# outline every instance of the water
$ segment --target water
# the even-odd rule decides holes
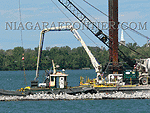
[[[150,108],[150,102],[148,99],[142,100],[136,100],[130,99],[132,100],[75,100],[67,101],[63,100],[59,101],[20,101],[4,102],[0,102],[0,113],[48,113],[46,112],[53,113],[63,113],[61,112],[67,113],[65,112],[72,113],[80,113],[78,112],[85,113],[104,113],[102,112],[109,113],[121,113],[119,112],[128,113],[132,112],[137,113],[148,113]],[[24,76],[23,71],[0,71],[0,89],[11,90],[15,90],[26,86],[24,83]],[[71,86],[78,86],[79,84],[80,76],[86,77],[87,76],[90,78],[94,78],[96,75],[94,71],[95,70],[66,70],[66,74],[67,72],[69,74],[68,79],[68,85]],[[34,79],[35,75],[35,71],[26,71],[26,75],[27,85],[31,86],[30,85],[30,81]],[[40,71],[40,74],[39,81],[42,82],[44,71]]]

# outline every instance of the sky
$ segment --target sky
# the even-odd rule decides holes
[[[22,46],[26,49],[30,48],[33,49],[38,46],[40,37],[40,33],[43,27],[43,23],[41,22],[48,22],[50,27],[54,22],[55,26],[58,26],[58,22],[69,22],[70,20],[74,22],[78,21],[73,15],[58,2],[58,0],[53,0],[58,7],[69,17],[69,19],[56,7],[51,0],[43,0],[45,1],[37,0],[20,0],[21,20],[24,30],[22,30],[22,34],[23,46],[22,44],[21,37],[21,33],[19,25],[20,21],[19,4],[19,0],[7,0],[3,1],[1,0],[0,3],[0,49],[6,50],[11,49],[15,47]],[[149,21],[150,15],[150,1],[148,0],[118,0],[119,2],[118,11],[119,9],[119,22],[127,22],[128,24],[133,23],[131,26],[133,28],[135,27],[133,22],[135,22],[137,26],[136,30],[141,33],[148,37],[150,37],[150,19]],[[44,46],[43,49],[46,49],[46,47],[51,47],[49,48],[56,46],[60,47],[64,46],[68,46],[72,48],[76,48],[82,45],[81,44],[81,43],[75,39],[71,32],[67,31],[52,31],[45,34]],[[94,17],[99,22],[108,22],[108,17],[97,11],[93,8],[88,5],[82,0],[73,0],[91,15],[89,15],[84,11],[82,12],[93,21],[94,21],[92,17]],[[100,41],[89,31],[87,29],[83,29],[85,30],[82,30],[85,34],[89,36],[89,38],[87,37],[79,30],[78,31],[81,36],[85,42],[87,46],[97,46],[99,47],[104,46],[107,50],[107,47]],[[108,14],[108,0],[86,0],[90,3],[105,13]],[[131,30],[126,30],[127,33],[136,41],[138,45],[142,46],[143,45],[147,42],[147,39],[130,31]],[[134,43],[134,42],[124,31],[124,38],[127,44],[128,43]],[[142,26],[145,22],[146,24],[146,29],[140,30],[139,29],[139,22],[141,22]],[[119,42],[121,38],[121,30],[122,30],[119,26],[118,34]],[[38,27],[35,27],[37,22],[38,22],[41,29],[40,31]],[[12,29],[7,25],[12,23]],[[31,23],[33,27],[30,31],[29,31]],[[107,34],[108,34],[108,30],[102,30]],[[14,27],[16,22],[16,29]],[[17,30],[18,26],[20,30]],[[27,24],[27,29],[26,27]]]

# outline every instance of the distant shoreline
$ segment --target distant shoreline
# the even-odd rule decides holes
[[[95,68],[89,68],[91,69],[87,68],[89,69],[64,69],[67,70],[93,70]],[[23,70],[0,70],[1,71],[25,71]],[[37,71],[35,70],[24,70],[27,71]],[[39,71],[45,70],[43,69]],[[63,69],[59,70],[60,71]]]

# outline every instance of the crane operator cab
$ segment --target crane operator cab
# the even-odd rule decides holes
[[[39,83],[39,87],[43,87],[56,88],[67,88],[67,78],[68,74],[65,74],[65,70],[63,68],[62,72],[57,72],[56,69],[57,68],[60,66],[56,65],[56,68],[54,62],[52,59],[53,68],[53,72],[51,73],[52,72],[48,73],[47,72],[47,76],[44,82],[45,83]],[[58,79],[59,81],[59,86],[57,83],[57,78],[60,78]],[[60,87],[57,87],[58,86]]]

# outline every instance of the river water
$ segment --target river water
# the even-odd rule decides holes
[[[65,112],[72,113],[99,113],[145,113],[149,113],[150,105],[150,101],[149,99],[141,100],[132,99],[130,100],[76,100],[64,101],[66,100],[56,101],[18,101],[0,102],[0,113],[67,113]],[[22,87],[24,88],[26,85],[25,86],[24,72],[22,71],[0,71],[0,89],[10,90],[14,90],[19,89]],[[66,70],[66,73],[69,74],[68,79],[68,86],[79,86],[80,76],[86,77],[87,76],[91,79],[97,76],[96,75],[94,71],[95,70]],[[35,75],[35,70],[31,71],[26,71],[26,77],[27,85],[30,86],[30,81],[34,79]],[[39,82],[42,82],[44,78],[43,76],[44,74],[44,70],[43,70],[39,72],[40,77],[39,78]]]

